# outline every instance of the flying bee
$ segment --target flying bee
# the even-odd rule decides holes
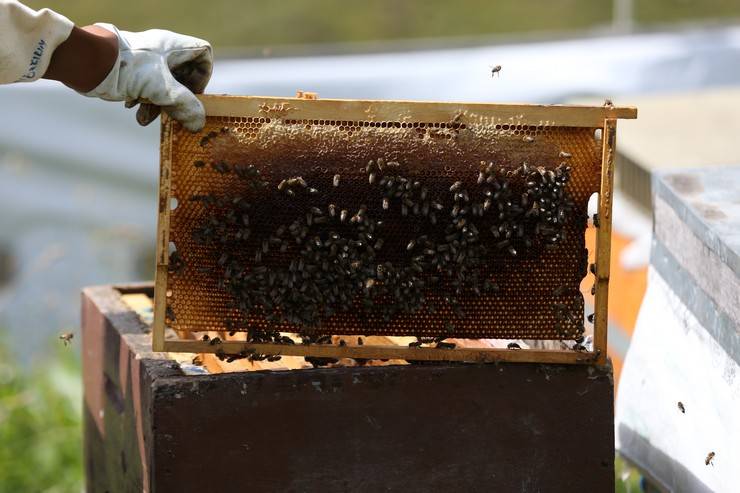
[[[500,65],[496,65],[494,66],[490,66],[491,70],[491,74],[493,78],[497,73],[500,77],[500,73],[502,69],[502,66]]]
[[[711,451],[706,457],[705,461],[705,465],[709,465],[711,464],[713,465],[712,461],[715,456],[715,452]]]
[[[614,106],[612,100],[608,98],[606,98],[604,102],[603,106],[607,108],[610,108]]]
[[[680,400],[677,404],[679,409],[681,413],[685,414],[685,407],[684,405]]]
[[[65,347],[71,344],[72,340],[74,337],[74,333],[70,332],[66,332],[59,335],[59,339],[62,340]]]

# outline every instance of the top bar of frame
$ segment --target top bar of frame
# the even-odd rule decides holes
[[[256,115],[281,119],[335,119],[383,122],[412,121],[475,123],[572,127],[603,127],[605,119],[636,119],[638,109],[631,107],[561,105],[544,105],[403,101],[343,100],[339,99],[316,99],[213,95],[202,95],[198,98],[203,102],[208,116],[239,117]]]

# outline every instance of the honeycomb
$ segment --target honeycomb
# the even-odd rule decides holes
[[[588,271],[585,238],[587,206],[590,196],[600,190],[602,145],[595,128],[456,121],[414,121],[406,116],[393,121],[350,121],[334,119],[294,119],[254,115],[239,117],[209,116],[204,131],[194,135],[171,122],[171,174],[170,249],[177,252],[177,266],[171,265],[167,280],[167,327],[186,332],[268,329],[289,333],[437,337],[554,340],[577,339],[583,332],[584,301],[578,287]],[[319,326],[303,326],[266,319],[261,313],[244,313],[224,286],[218,248],[195,240],[194,233],[206,216],[206,207],[193,196],[248,196],[244,183],[231,174],[218,169],[218,162],[253,166],[267,185],[262,194],[251,196],[252,235],[245,241],[240,261],[246,270],[256,268],[253,252],[259,251],[267,233],[304,215],[312,206],[326,210],[329,203],[353,213],[363,206],[383,220],[383,263],[408,261],[407,243],[432,227],[420,224],[418,216],[385,217],[381,201],[368,178],[368,161],[380,159],[398,163],[404,175],[425,185],[431,194],[447,194],[452,184],[459,181],[464,189],[476,188],[481,160],[511,173],[523,164],[552,170],[566,160],[571,175],[565,190],[574,207],[565,229],[567,235],[553,248],[536,247],[516,256],[494,249],[483,269],[484,276],[498,287],[498,291],[457,296],[455,309],[445,302],[447,295],[443,284],[424,290],[424,308],[413,313],[395,313],[390,319],[364,316],[360,310],[339,311],[321,320]],[[277,190],[282,180],[300,176],[316,193],[292,197]],[[268,271],[290,260],[290,251],[258,260]],[[572,315],[565,321],[560,313],[563,309]],[[385,304],[398,301],[387,298]]]

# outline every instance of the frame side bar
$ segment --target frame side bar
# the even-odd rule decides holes
[[[597,234],[595,258],[596,266],[595,318],[594,323],[594,348],[599,354],[597,363],[602,364],[606,363],[606,358],[608,330],[608,293],[610,272],[613,193],[614,170],[616,139],[616,119],[606,119],[603,128],[603,145],[601,185],[599,196],[599,226]]]
[[[154,299],[153,351],[160,352],[165,350],[165,331],[166,299],[168,280],[170,203],[172,161],[171,157],[173,128],[171,120],[163,112],[161,126],[160,165],[158,211],[157,244]]]

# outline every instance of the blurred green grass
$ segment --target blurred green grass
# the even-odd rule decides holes
[[[82,427],[81,423],[82,397],[81,370],[78,357],[71,348],[60,347],[39,365],[34,365],[30,371],[19,366],[2,339],[3,333],[0,329],[0,493],[32,492],[37,493],[57,493],[80,492],[83,486],[82,457]]]
[[[272,47],[282,45],[412,39],[457,36],[481,36],[543,31],[561,31],[583,29],[607,25],[611,22],[612,4],[611,0],[553,0],[546,2],[535,0],[467,0],[454,2],[447,0],[376,0],[369,2],[338,0],[284,0],[277,2],[246,0],[158,0],[129,0],[125,2],[110,0],[26,0],[34,8],[50,7],[66,15],[80,25],[96,22],[110,22],[125,30],[142,30],[150,28],[169,29],[208,39],[216,47]],[[635,22],[645,25],[686,20],[740,17],[740,2],[733,0],[635,0]]]

